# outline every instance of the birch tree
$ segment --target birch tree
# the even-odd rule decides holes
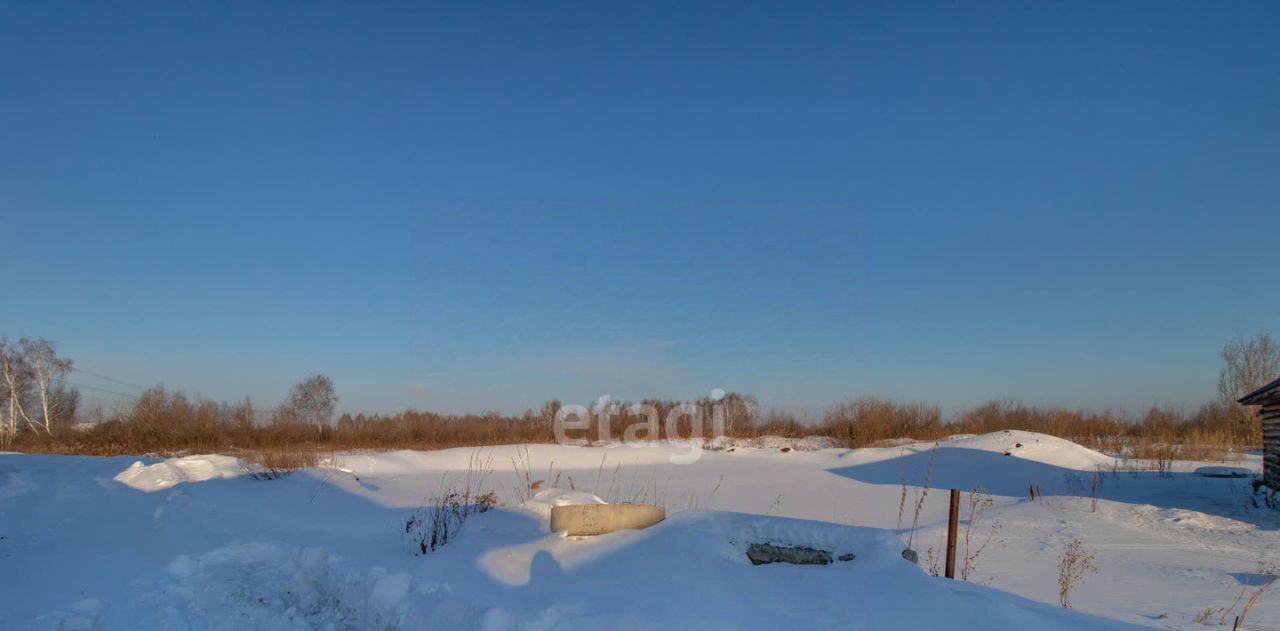
[[[318,430],[327,424],[332,415],[338,398],[335,394],[333,382],[326,374],[313,374],[297,384],[292,388],[290,396],[290,406],[317,426]]]
[[[29,394],[32,379],[31,370],[19,345],[12,344],[7,338],[0,338],[0,379],[3,383],[4,405],[4,437],[6,443],[12,442],[16,434],[19,419],[24,420],[34,431],[37,427],[28,416],[23,406],[23,401]]]
[[[42,338],[31,340],[24,338],[18,343],[37,392],[43,427],[46,433],[52,433],[53,424],[63,419],[67,412],[66,407],[67,400],[63,395],[65,376],[72,370],[72,359],[58,356],[52,343]]]
[[[7,375],[9,344],[7,339],[0,339],[0,445],[9,445],[12,441],[13,429],[16,419],[12,418],[11,389]]]

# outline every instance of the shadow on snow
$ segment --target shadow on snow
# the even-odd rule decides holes
[[[834,474],[869,484],[922,486],[928,472],[930,487],[937,489],[984,490],[996,496],[1029,498],[1029,487],[1036,486],[1043,496],[1091,497],[1093,483],[1096,478],[1098,499],[1162,508],[1190,510],[1247,522],[1267,530],[1280,529],[1280,511],[1253,507],[1250,480],[1237,478],[1211,478],[1183,472],[1160,473],[1148,470],[1102,469],[1095,471],[1077,470],[990,451],[955,447],[939,447],[934,454],[926,450],[880,461],[829,470]]]

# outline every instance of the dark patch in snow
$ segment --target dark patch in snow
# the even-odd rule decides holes
[[[832,563],[832,557],[830,552],[802,546],[777,546],[765,543],[753,543],[748,547],[747,556],[753,565],[758,565],[776,563],[786,563],[800,565],[827,565]]]
[[[1218,478],[1248,478],[1254,474],[1251,470],[1239,467],[1217,466],[1208,466],[1198,468],[1194,471],[1195,475],[1203,477]]]
[[[1276,575],[1263,573],[1239,572],[1228,573],[1232,577],[1237,580],[1239,585],[1251,587],[1258,587],[1270,584],[1278,578]]]

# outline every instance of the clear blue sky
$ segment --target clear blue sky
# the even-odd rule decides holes
[[[552,396],[585,403],[598,395],[697,397],[716,387],[755,393],[764,404],[815,414],[827,403],[868,393],[938,402],[948,410],[998,397],[1081,406],[1193,405],[1212,397],[1221,345],[1236,334],[1280,333],[1276,224],[1280,211],[1280,2],[1043,3],[337,3],[11,2],[0,5],[0,133],[1,335],[50,337],[84,369],[134,384],[157,383],[218,399],[280,402],[289,384],[315,370],[334,377],[345,409],[520,410]],[[80,372],[73,381],[128,393],[135,390]]]

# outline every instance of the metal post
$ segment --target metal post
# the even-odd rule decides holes
[[[945,578],[955,579],[955,562],[957,542],[960,494],[958,489],[950,489],[950,496],[949,517],[946,549]]]

